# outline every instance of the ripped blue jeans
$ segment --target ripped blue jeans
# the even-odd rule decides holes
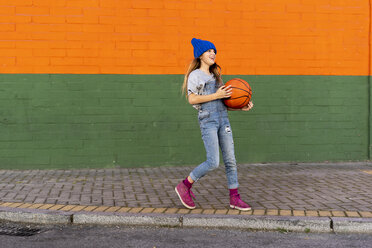
[[[202,108],[199,111],[198,117],[203,141],[205,147],[207,160],[199,165],[190,173],[190,177],[195,181],[197,181],[209,172],[215,169],[219,166],[219,161],[220,157],[219,152],[219,148],[221,148],[228,184],[228,188],[231,189],[238,188],[237,168],[234,150],[234,145],[232,133],[226,108],[220,99],[202,104]]]

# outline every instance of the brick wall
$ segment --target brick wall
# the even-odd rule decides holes
[[[0,74],[0,168],[19,168],[23,169],[36,168],[61,168],[131,166],[195,165],[205,160],[204,148],[197,122],[197,113],[181,96],[179,87],[182,80],[182,75],[94,75],[50,74]],[[267,76],[227,75],[224,80],[238,76],[250,82],[254,90],[253,99],[256,108],[248,113],[235,111],[229,114],[234,137],[236,154],[238,163],[291,161],[351,161],[368,159],[368,76]]]
[[[365,0],[258,0],[254,1],[242,0],[228,1],[220,0],[55,0],[0,0],[0,73],[41,73],[124,74],[183,74],[187,64],[192,57],[191,37],[196,37],[211,40],[216,44],[218,51],[218,62],[222,65],[224,74],[289,75],[369,75],[369,1]]]
[[[238,162],[321,161],[361,161],[370,159],[371,122],[370,51],[370,2],[365,0],[316,1],[304,0],[259,0],[255,1],[195,0],[172,1],[116,0],[0,0],[0,168],[56,168],[179,165],[201,163],[205,158],[195,111],[179,93],[184,73],[193,55],[190,40],[195,37],[213,41],[218,49],[217,61],[222,67],[225,81],[234,77],[244,78],[252,85],[255,108],[248,113],[236,112],[230,113]]]

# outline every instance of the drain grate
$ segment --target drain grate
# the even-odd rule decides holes
[[[41,232],[41,229],[37,228],[27,227],[20,227],[5,225],[0,225],[0,235],[17,236],[32,236]]]

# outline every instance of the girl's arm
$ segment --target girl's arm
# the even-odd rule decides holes
[[[231,86],[222,86],[216,91],[218,92],[208,95],[197,95],[192,93],[188,96],[188,100],[190,104],[198,104],[207,102],[219,99],[226,98],[227,98],[231,96],[232,89],[231,91]]]

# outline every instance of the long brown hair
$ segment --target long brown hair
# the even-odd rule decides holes
[[[182,87],[182,93],[186,95],[186,99],[188,96],[187,92],[186,94],[187,88],[187,84],[188,78],[191,72],[195,70],[200,68],[201,64],[201,62],[200,58],[194,58],[190,64],[186,73],[184,77],[184,81]],[[215,63],[209,67],[209,72],[212,73],[215,78],[217,82],[218,86],[222,86],[223,82],[222,83],[221,72],[221,67],[216,63]]]

